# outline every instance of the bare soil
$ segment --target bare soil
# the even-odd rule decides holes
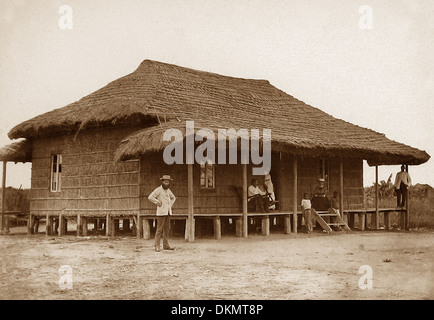
[[[79,237],[74,236],[50,237],[41,234],[30,236],[19,234],[0,235],[0,299],[214,299],[237,299],[260,300],[289,299],[434,299],[434,232],[430,230],[420,231],[391,231],[340,232],[330,235],[319,232],[308,234],[272,234],[268,237],[253,234],[247,238],[225,237],[219,241],[209,238],[196,239],[195,243],[189,243],[180,237],[172,238],[170,242],[177,250],[171,251],[153,252],[153,240],[140,240],[130,236],[126,237],[109,238],[101,236]],[[364,275],[358,271],[363,264],[372,267],[372,289],[360,289],[358,280]],[[59,284],[60,277],[59,268],[66,265],[71,267],[72,288],[63,290]]]

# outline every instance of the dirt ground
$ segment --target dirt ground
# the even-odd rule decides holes
[[[139,240],[130,236],[126,237],[108,238],[100,236],[80,237],[73,236],[49,237],[42,234],[31,236],[19,234],[0,235],[0,299],[207,299],[236,299],[259,300],[292,299],[434,299],[434,232],[430,230],[420,231],[391,231],[340,232],[330,235],[319,232],[309,234],[272,234],[268,237],[253,234],[247,238],[225,237],[218,241],[210,238],[198,239],[192,244],[179,237],[171,238],[171,244],[176,250],[157,253],[152,250],[153,240]],[[372,267],[372,289],[359,287],[359,281],[366,287],[368,283],[359,279],[370,275],[366,269],[358,270],[362,266]],[[61,274],[58,269],[69,265],[70,274]],[[71,279],[72,288],[65,288],[66,282],[67,278]]]

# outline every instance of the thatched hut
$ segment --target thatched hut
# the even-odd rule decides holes
[[[417,165],[429,160],[427,152],[387,139],[384,134],[360,127],[334,117],[293,97],[271,85],[268,81],[236,78],[195,70],[145,59],[135,71],[69,105],[35,117],[16,126],[8,134],[11,139],[25,138],[21,153],[0,151],[0,161],[32,161],[31,200],[31,217],[47,218],[50,233],[53,216],[61,222],[66,218],[74,217],[78,219],[79,234],[89,218],[105,218],[107,234],[115,234],[118,219],[133,219],[139,236],[149,237],[155,212],[154,206],[147,200],[147,195],[157,186],[159,176],[164,173],[170,174],[174,179],[171,189],[178,198],[174,210],[175,217],[188,222],[186,234],[191,241],[194,237],[194,225],[206,227],[206,219],[213,221],[217,239],[221,234],[221,228],[247,236],[252,217],[260,217],[264,234],[268,234],[272,217],[272,228],[281,225],[284,232],[297,231],[300,200],[305,192],[310,193],[319,177],[325,178],[329,191],[339,191],[341,212],[345,214],[368,213],[363,203],[363,159],[371,166],[400,164]],[[172,142],[161,139],[168,128],[176,128],[183,132],[187,121],[195,121],[195,128],[221,129],[271,129],[271,171],[279,210],[264,214],[247,213],[246,189],[253,164],[164,164],[163,151]],[[379,207],[373,216],[378,218]]]

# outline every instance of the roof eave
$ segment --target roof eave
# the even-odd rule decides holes
[[[23,140],[15,142],[0,148],[0,161],[13,162],[17,163],[20,162],[24,163],[28,162],[32,162],[32,143],[28,140]]]
[[[271,141],[271,151],[293,154],[300,156],[327,157],[350,158],[358,158],[367,160],[369,166],[382,165],[398,165],[402,164],[415,165],[419,165],[428,161],[430,157],[426,152],[410,147],[408,151],[392,152],[386,150],[380,151],[349,147],[338,146],[330,147],[320,146],[313,144],[300,144],[292,141],[276,140]],[[168,141],[163,141],[162,136],[164,127],[171,127],[169,122],[165,126],[142,129],[130,135],[123,139],[115,153],[115,160],[118,161],[137,159],[141,156],[153,152],[158,152],[162,150],[172,142]],[[182,124],[176,122],[173,127],[183,129]]]

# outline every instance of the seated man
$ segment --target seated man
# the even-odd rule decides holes
[[[334,191],[333,194],[333,198],[331,200],[331,208],[334,209],[335,212],[340,215],[339,206],[340,208],[339,197],[339,193],[336,191]]]
[[[312,206],[315,210],[320,211],[327,211],[330,207],[330,202],[328,198],[326,196],[327,191],[325,186],[325,182],[324,179],[320,178],[321,179],[318,179],[319,184],[315,189],[315,194],[313,198],[312,199]]]
[[[339,194],[337,191],[333,191],[333,196],[330,202],[330,207],[329,211],[332,213],[336,213],[336,214],[340,215],[340,213],[339,206],[340,208]],[[335,226],[334,225],[333,230],[337,231],[341,231],[343,229],[339,226]],[[331,219],[334,220],[336,219]],[[331,221],[334,222],[336,221]]]
[[[260,185],[259,184],[257,179],[252,179],[251,184],[248,188],[248,211],[251,212],[268,212],[269,210],[269,202],[268,197],[266,192],[261,190],[258,185]]]

